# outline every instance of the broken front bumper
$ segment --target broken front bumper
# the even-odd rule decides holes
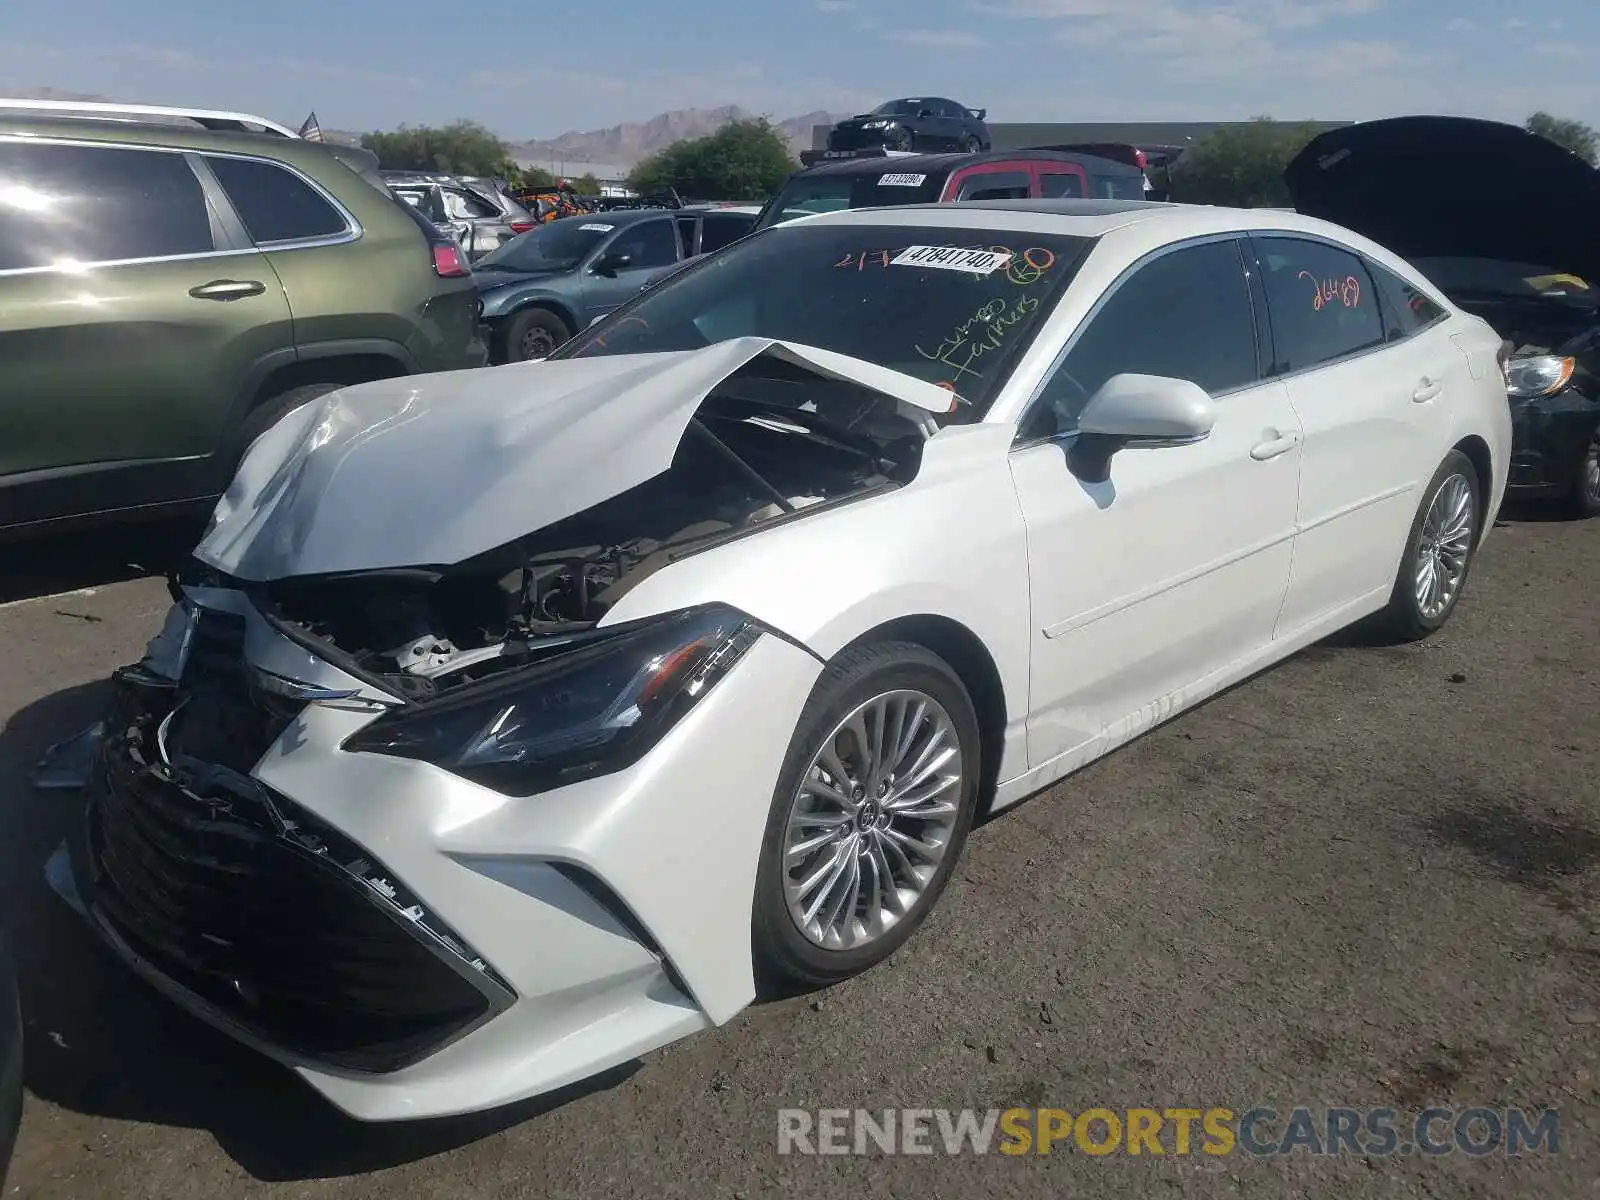
[[[129,966],[192,1013],[289,1066],[349,1115],[370,1121],[439,1116],[494,1107],[562,1087],[736,1014],[753,996],[749,924],[757,859],[777,772],[819,664],[802,649],[768,636],[646,758],[628,771],[528,798],[503,797],[426,764],[339,748],[374,712],[357,704],[312,703],[291,714],[254,767],[194,761],[179,718],[154,721],[144,707],[170,711],[179,693],[127,698],[113,714],[72,851],[52,862],[52,878]],[[245,660],[282,659],[281,637],[245,607]],[[124,682],[124,693],[152,686]]]

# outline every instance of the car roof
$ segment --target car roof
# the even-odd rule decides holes
[[[1104,174],[1134,176],[1143,173],[1131,165],[1088,154],[1038,149],[994,150],[977,153],[954,152],[905,155],[871,155],[845,159],[823,160],[797,173],[808,176],[831,175],[861,175],[891,173],[911,173],[942,174],[965,166],[998,162],[1049,161],[1071,162],[1086,166]]]
[[[1314,234],[1365,250],[1372,245],[1367,239],[1331,223],[1290,211],[1247,209],[1126,200],[1064,199],[1015,199],[857,208],[814,214],[772,227],[778,229],[817,225],[895,225],[934,228],[1050,233],[1094,239],[1134,225],[1148,225],[1166,242],[1223,233],[1252,231]],[[1393,257],[1379,247],[1377,258]]]
[[[81,142],[101,142],[155,148],[246,154],[301,165],[326,163],[329,158],[352,162],[370,157],[369,151],[332,143],[286,137],[276,133],[241,130],[210,130],[192,124],[102,116],[50,115],[8,110],[0,112],[0,136],[48,137]]]
[[[620,227],[654,218],[671,217],[682,211],[662,208],[606,210],[594,213],[580,213],[558,218],[548,224],[578,221],[611,225]]]

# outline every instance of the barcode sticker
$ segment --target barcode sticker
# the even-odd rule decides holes
[[[587,223],[580,226],[580,230],[608,233],[615,229],[615,225],[596,223]]]
[[[881,186],[918,187],[924,184],[927,178],[926,174],[896,173],[892,173],[879,176],[878,183]]]
[[[1006,265],[1013,256],[1009,251],[932,246],[910,246],[891,259],[891,265],[902,265],[954,270],[987,275]]]

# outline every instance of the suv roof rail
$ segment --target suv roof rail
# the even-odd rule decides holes
[[[189,119],[209,130],[256,132],[251,127],[279,136],[298,139],[299,133],[279,123],[251,114],[219,110],[87,101],[52,100],[3,97],[0,101],[0,110],[7,110],[71,116],[131,119],[156,117]]]

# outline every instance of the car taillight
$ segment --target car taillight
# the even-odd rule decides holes
[[[458,246],[453,245],[434,245],[433,250],[433,263],[436,274],[443,278],[465,277],[472,273]]]
[[[1136,150],[1135,153],[1137,166],[1142,170],[1148,168],[1148,158],[1146,153],[1141,150]]]
[[[530,231],[535,228],[536,223],[531,220],[524,221],[518,220],[509,222],[509,227],[514,233],[519,235]]]

